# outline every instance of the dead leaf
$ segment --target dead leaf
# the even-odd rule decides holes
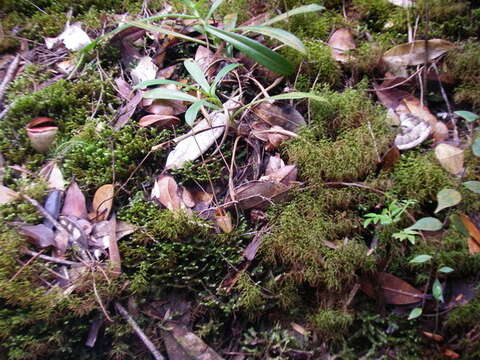
[[[38,248],[45,248],[51,246],[56,246],[53,230],[43,224],[39,224],[37,225],[22,225],[20,228],[20,233],[28,238],[33,241],[34,245]]]
[[[463,171],[464,157],[464,152],[463,150],[448,144],[442,143],[435,147],[435,154],[442,167],[450,173],[454,175],[458,175]]]
[[[164,206],[171,211],[177,211],[183,208],[183,204],[181,199],[179,195],[179,189],[177,184],[173,177],[168,175],[162,175],[157,178],[152,189],[151,198],[156,199]]]
[[[432,132],[433,136],[433,137],[437,142],[441,142],[447,139],[449,134],[448,128],[447,127],[443,122],[439,121],[433,126]]]
[[[277,170],[272,172],[268,175],[263,176],[258,180],[265,181],[270,181],[275,182],[282,183],[288,186],[293,182],[296,181],[298,172],[296,165],[287,165]]]
[[[158,68],[153,61],[151,57],[147,56],[143,56],[139,61],[135,68],[130,73],[133,81],[135,85],[148,80],[152,80],[156,78],[156,75]]]
[[[114,213],[109,221],[110,226],[109,239],[109,245],[108,249],[110,258],[110,262],[112,266],[112,271],[115,275],[119,275],[121,272],[121,259],[118,246],[116,233],[116,218]]]
[[[138,105],[142,100],[142,93],[138,90],[133,97],[124,105],[119,109],[117,113],[117,117],[113,126],[115,130],[118,130],[124,126],[132,116],[136,109]]]
[[[304,117],[292,106],[288,104],[283,104],[279,105],[273,104],[267,102],[263,102],[254,107],[253,112],[259,119],[273,127],[274,126],[278,126],[292,132],[297,132],[299,128],[305,126],[306,124]]]
[[[0,204],[5,204],[15,200],[19,198],[20,196],[18,193],[3,185],[0,185]]]
[[[385,82],[381,85],[374,84],[375,92],[379,100],[386,108],[395,110],[403,101],[403,99],[410,95],[410,93],[406,91],[402,90],[397,87],[393,88],[385,89],[390,84]]]
[[[113,184],[105,184],[98,188],[94,196],[92,207],[93,207],[94,217],[95,221],[100,221],[105,220],[109,217],[113,204],[114,193],[115,187]]]
[[[244,210],[255,208],[256,209],[266,209],[271,203],[283,201],[288,198],[288,192],[291,188],[284,184],[271,181],[251,181],[242,185],[241,185],[234,190],[235,196],[238,202],[238,205]]]
[[[243,252],[243,255],[246,260],[251,261],[254,259],[262,242],[263,238],[258,234],[256,234],[254,238],[252,240],[247,246]]]
[[[63,32],[58,36],[54,38],[45,38],[45,42],[48,49],[52,48],[59,42],[63,42],[67,49],[73,51],[77,51],[90,44],[91,40],[87,33],[81,28],[81,22],[76,22],[70,25],[68,21]]]
[[[389,68],[395,69],[401,67],[424,64],[426,59],[430,62],[452,49],[457,48],[454,44],[448,41],[440,39],[432,39],[430,40],[419,40],[403,44],[396,46],[385,52],[382,58],[383,62],[385,62]]]
[[[385,153],[382,159],[382,169],[387,170],[389,170],[393,168],[400,159],[401,155],[399,149],[394,145]]]
[[[335,31],[329,39],[328,44],[332,50],[332,55],[333,59],[342,63],[346,63],[355,59],[347,52],[356,48],[352,33],[349,29],[343,28]]]
[[[211,66],[211,65],[217,58],[213,52],[206,47],[204,46],[199,46],[196,51],[194,59],[198,64],[206,76],[207,78],[212,76],[212,75],[216,73],[216,66]]]
[[[72,181],[67,189],[65,198],[64,203],[61,214],[64,216],[75,216],[81,218],[87,218],[87,212],[86,201],[85,197],[75,181]]]
[[[229,113],[240,107],[240,96],[228,100],[224,105],[224,109],[215,111],[210,114],[211,124],[208,119],[203,119],[196,124],[177,144],[174,150],[169,153],[165,168],[168,169],[177,169],[182,168],[187,161],[192,161],[198,158],[210,148],[223,133],[229,121]]]
[[[173,107],[168,105],[158,104],[152,104],[147,107],[144,110],[149,113],[153,115],[164,115],[169,116],[173,115],[174,111]]]
[[[426,106],[421,104],[421,101],[417,98],[411,95],[410,95],[403,99],[404,104],[405,104],[410,112],[411,113],[421,119],[428,122],[433,128],[438,121],[437,119],[430,111]]]
[[[49,192],[46,200],[44,204],[44,208],[54,219],[58,219],[58,217],[60,213],[61,205],[63,198],[63,191],[59,190],[54,190],[50,192]],[[53,228],[54,224],[47,219],[45,219],[43,223],[46,227]]]
[[[459,359],[460,357],[460,355],[454,351],[450,349],[447,348],[442,351],[442,354],[447,357],[453,359]]]
[[[63,175],[56,162],[54,161],[50,161],[44,166],[40,170],[38,174],[46,180],[48,184],[49,189],[64,190],[66,185]]]
[[[302,326],[294,322],[291,322],[290,324],[293,330],[294,330],[300,334],[304,336],[308,336],[309,334],[309,332]]]
[[[175,340],[186,352],[188,356],[194,359],[215,360],[225,360],[205,343],[196,335],[188,330],[182,325],[177,324],[174,322],[169,322],[167,324],[169,333],[172,334]]]
[[[377,275],[378,286],[382,293],[384,299],[387,304],[402,305],[414,304],[422,301],[425,297],[423,293],[406,282],[393,275],[383,272],[379,272]],[[375,286],[371,283],[367,281],[361,281],[361,290],[370,297],[374,298],[378,295],[375,290]]]
[[[437,342],[442,342],[444,341],[444,337],[440,335],[433,333],[425,331],[422,331],[422,334],[429,339],[430,339]]]
[[[116,237],[118,242],[120,239],[133,233],[137,230],[136,226],[124,221],[117,221],[116,226]]]
[[[285,165],[284,161],[280,158],[280,154],[277,153],[275,156],[269,156],[267,165],[266,166],[265,171],[265,175],[267,176],[285,166]]]
[[[178,117],[170,115],[147,115],[142,117],[139,121],[139,125],[142,127],[146,127],[151,125],[155,125],[157,127],[162,128],[166,128],[171,127],[177,125],[179,125],[180,121]]]
[[[477,227],[467,215],[459,214],[461,215],[459,215],[470,236],[469,237],[468,242],[469,252],[471,255],[478,254],[480,253],[480,231]]]
[[[413,148],[417,146],[427,139],[431,132],[431,125],[426,121],[412,114],[406,114],[404,113],[400,115],[400,129],[401,133],[396,136],[394,143],[399,150],[405,150]]]
[[[132,89],[128,83],[122,78],[119,77],[114,79],[115,83],[117,87],[118,94],[125,100],[130,100],[132,96]]]

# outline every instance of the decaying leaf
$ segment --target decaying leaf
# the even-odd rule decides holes
[[[384,53],[382,59],[391,69],[413,65],[419,65],[424,64],[426,59],[430,62],[452,49],[456,47],[454,44],[448,41],[440,39],[432,39],[430,40],[419,40],[399,45],[392,48]]]
[[[442,342],[444,341],[444,337],[438,334],[433,333],[425,331],[422,331],[422,334],[429,339],[430,339],[437,342]]]
[[[131,71],[131,75],[134,82],[134,84],[138,84],[144,81],[155,79],[158,68],[153,61],[151,57],[147,56],[143,56],[139,61],[135,68]]]
[[[169,332],[174,338],[180,346],[184,349],[188,356],[193,359],[216,360],[223,360],[223,358],[219,355],[196,335],[193,333],[187,330],[185,326],[178,324],[174,322],[169,322],[168,325]]]
[[[182,168],[185,162],[195,160],[210,148],[223,133],[228,123],[229,117],[229,113],[239,107],[240,103],[240,98],[238,96],[227,101],[224,105],[225,110],[217,110],[210,114],[211,124],[208,119],[203,119],[196,125],[192,129],[184,138],[178,142],[174,150],[169,153],[165,168],[168,169],[175,169]]]
[[[93,216],[96,221],[100,221],[105,220],[109,217],[111,209],[113,204],[114,192],[115,186],[112,184],[105,184],[98,188],[94,196],[92,207],[94,212]]]
[[[269,173],[269,174],[261,177],[260,180],[265,181],[269,181],[281,183],[288,185],[295,181],[296,181],[298,171],[296,165],[287,165]]]
[[[39,248],[45,248],[51,246],[56,246],[54,233],[52,229],[48,227],[43,224],[39,224],[35,225],[21,225],[20,230],[21,234],[32,240],[35,246]]]
[[[266,102],[263,102],[254,107],[253,112],[259,119],[273,127],[274,126],[278,126],[289,131],[297,132],[299,128],[305,126],[306,123],[304,118],[295,108],[288,104],[283,104],[279,105]]]
[[[86,201],[85,197],[76,182],[73,180],[67,189],[65,197],[64,203],[61,214],[64,216],[75,216],[81,218],[87,218],[87,212]]]
[[[266,166],[265,171],[265,175],[267,176],[285,166],[285,162],[281,159],[279,154],[278,153],[274,156],[269,156],[267,165]]]
[[[397,135],[394,142],[396,146],[399,150],[405,150],[413,148],[417,146],[427,139],[431,132],[431,127],[429,123],[412,114],[406,113],[400,114],[400,127],[401,133]]]
[[[387,304],[402,305],[414,304],[422,301],[425,297],[423,293],[405,281],[391,274],[381,272],[377,274],[378,288],[381,292],[385,301]],[[370,297],[375,298],[377,296],[374,285],[367,281],[361,281],[361,290]]]
[[[50,161],[44,166],[42,168],[39,172],[39,176],[43,177],[47,182],[50,189],[63,190],[65,189],[66,183],[64,179],[63,175],[56,162],[54,161]]]
[[[251,181],[242,185],[241,185],[235,189],[235,197],[238,201],[238,205],[244,210],[253,208],[258,209],[264,209],[274,202],[279,202],[287,199],[290,187],[278,182],[268,181]]]
[[[166,128],[174,126],[179,124],[181,120],[177,117],[172,115],[155,115],[151,114],[153,115],[148,115],[144,116],[139,120],[139,124],[141,127],[145,127],[149,126],[154,125],[160,128]]]
[[[138,90],[133,97],[127,101],[127,103],[120,108],[117,113],[117,117],[113,126],[115,130],[122,128],[128,121],[131,118],[137,107],[142,100],[142,93]]]
[[[334,60],[344,63],[354,60],[353,56],[352,56],[347,52],[356,48],[356,46],[351,31],[346,28],[335,30],[328,42],[328,44],[332,50],[332,56]]]
[[[385,170],[389,170],[393,168],[400,159],[401,155],[399,149],[394,145],[385,153],[382,159],[382,169]]]
[[[215,74],[216,70],[216,66],[212,65],[217,58],[211,50],[204,46],[199,46],[195,54],[194,59],[198,64],[202,70],[205,74],[207,78]]]
[[[437,200],[438,204],[435,213],[437,213],[446,208],[454,206],[460,203],[462,199],[461,193],[456,190],[452,189],[442,189],[437,195]]]
[[[453,175],[458,175],[463,171],[464,157],[464,152],[463,150],[448,144],[442,143],[435,147],[435,154],[437,159],[443,168]]]
[[[479,254],[480,252],[480,231],[477,227],[467,215],[460,214],[462,215],[459,215],[465,227],[468,231],[469,235],[468,244],[470,254],[474,255],[475,254]]]
[[[87,33],[81,28],[81,23],[77,22],[70,24],[67,22],[63,32],[58,36],[54,38],[45,38],[45,42],[48,49],[52,48],[59,42],[63,42],[65,46],[68,50],[75,51],[79,50],[86,46],[86,45],[90,44],[91,40]]]
[[[18,199],[20,196],[18,193],[3,185],[0,185],[0,204],[5,204],[14,200]]]
[[[154,184],[151,195],[151,199],[156,199],[164,206],[171,211],[177,211],[183,208],[182,200],[179,194],[179,189],[177,184],[173,177],[168,175],[162,175],[157,178]]]
[[[233,226],[231,217],[229,213],[224,210],[220,208],[218,208],[215,212],[215,221],[218,227],[225,233],[231,233],[233,230]]]

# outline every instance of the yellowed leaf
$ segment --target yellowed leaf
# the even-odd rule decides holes
[[[448,144],[442,143],[435,147],[435,154],[442,167],[450,173],[456,175],[463,171],[464,157],[464,152],[463,150]]]
[[[105,184],[98,188],[94,196],[93,203],[93,210],[95,214],[95,220],[98,221],[106,220],[110,213],[111,209],[113,205],[114,191],[114,184]]]

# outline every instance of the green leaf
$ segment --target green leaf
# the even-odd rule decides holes
[[[432,289],[432,294],[437,301],[444,302],[443,291],[442,285],[441,284],[438,278],[436,278],[433,284]]]
[[[175,100],[191,102],[197,102],[199,99],[193,96],[180,91],[164,88],[157,88],[146,92],[144,95],[144,98],[163,99],[171,100]]]
[[[242,66],[242,64],[229,64],[221,69],[217,74],[215,78],[210,87],[210,95],[214,97],[216,90],[218,84],[228,73],[232,71],[236,68],[240,66]]]
[[[300,14],[318,11],[322,11],[326,8],[322,6],[317,4],[311,4],[309,5],[301,6],[288,11],[273,18],[261,24],[262,25],[270,25],[277,22],[282,21],[289,18],[289,17]]]
[[[213,4],[212,4],[206,17],[205,20],[209,20],[218,8],[225,0],[215,0]]]
[[[218,29],[209,25],[205,25],[205,30],[212,35],[221,39],[234,46],[238,50],[242,52],[249,57],[260,64],[273,71],[282,75],[288,75],[294,72],[294,66],[282,56],[263,45],[242,35]]]
[[[202,70],[196,61],[195,61],[191,59],[187,59],[183,63],[186,69],[192,77],[200,86],[204,91],[204,92],[208,94],[210,89],[210,85],[208,83]]]
[[[422,308],[413,308],[408,317],[408,320],[411,320],[417,318],[421,315],[423,311]]]
[[[454,269],[450,267],[446,266],[439,268],[438,271],[438,272],[445,273],[450,273],[454,271]]]
[[[472,151],[475,156],[480,157],[480,137],[477,137],[474,141],[473,145],[472,146]]]
[[[418,264],[426,262],[430,260],[431,260],[432,256],[423,254],[425,255],[419,255],[414,258],[413,259],[408,262],[410,263],[418,263]]]
[[[474,113],[467,111],[455,111],[454,113],[459,116],[466,120],[468,122],[473,122],[479,118],[480,116]]]
[[[195,102],[189,107],[185,113],[185,119],[186,123],[190,126],[192,126],[196,119],[201,106],[205,104],[205,101],[201,100],[196,102]]]
[[[475,193],[480,194],[480,181],[466,181],[468,182],[464,182],[463,184],[466,188]]]
[[[446,208],[454,206],[460,203],[462,199],[461,193],[456,190],[452,189],[445,188],[447,189],[442,189],[437,195],[437,200],[438,204],[436,209],[433,213],[437,213]]]
[[[204,45],[207,45],[207,43],[203,41],[168,29],[164,28],[163,27],[137,21],[132,21],[126,24],[132,26],[149,31],[155,33],[159,33],[189,41],[197,43]]]
[[[438,219],[431,217],[426,217],[419,219],[416,223],[406,229],[411,230],[415,230],[432,231],[436,231],[441,229],[443,225],[442,224]]]
[[[272,38],[277,40],[290,47],[306,55],[306,49],[304,45],[300,39],[291,33],[287,31],[267,26],[246,26],[238,28],[238,30],[242,30],[255,32]]]
[[[184,84],[180,82],[175,81],[166,79],[154,79],[150,80],[147,80],[142,82],[138,84],[133,87],[134,90],[149,87],[147,86],[157,85],[161,85],[172,84],[183,87],[191,87],[190,85]]]

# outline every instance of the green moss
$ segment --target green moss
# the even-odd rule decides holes
[[[252,318],[261,311],[264,306],[266,299],[262,295],[262,291],[258,284],[255,283],[247,272],[243,272],[235,285],[235,289],[239,292],[239,296],[236,304],[240,308],[244,310],[247,315],[250,314]]]
[[[393,184],[391,191],[394,196],[399,199],[414,199],[421,206],[432,204],[436,199],[436,195],[441,189],[455,187],[453,181],[447,172],[439,164],[432,152],[428,152],[424,154],[417,152],[409,152],[401,155],[402,157],[395,167],[392,174]]]
[[[142,227],[127,241],[122,242],[120,248],[124,265],[132,278],[133,290],[140,293],[170,286],[178,286],[192,289],[202,284],[207,287],[215,287],[225,274],[229,264],[237,264],[241,258],[239,252],[240,240],[238,236],[228,238],[212,235],[210,226],[199,218],[181,212],[175,213],[168,210],[163,210],[137,196],[119,215],[120,218]]]
[[[473,327],[479,323],[480,319],[480,298],[477,297],[473,299],[468,303],[462,306],[456,308],[452,310],[449,314],[447,319],[445,323],[445,327],[451,330],[462,331],[462,332],[466,329]]]
[[[337,340],[346,334],[347,330],[353,322],[354,318],[349,314],[342,311],[335,310],[329,309],[319,309],[319,311],[313,315],[309,316],[309,320],[314,328],[319,334],[323,339],[330,340]]]
[[[28,77],[18,80],[14,86],[10,97],[11,101],[15,100],[4,120],[5,125],[0,130],[0,150],[6,160],[12,163],[25,163],[32,169],[45,157],[39,154],[31,147],[24,126],[38,116],[54,118],[59,126],[57,139],[71,136],[73,132],[80,128],[91,114],[92,109],[96,108],[96,116],[112,117],[108,104],[118,101],[114,96],[113,89],[102,81],[97,73],[93,73],[88,70],[77,80],[73,81],[61,80],[36,92],[17,97],[16,92],[24,86],[28,87],[32,82]],[[97,105],[99,94],[103,93],[102,102]]]
[[[127,125],[119,130],[114,130],[108,125],[102,122],[90,122],[82,129],[80,133],[59,146],[55,151],[63,160],[62,166],[67,177],[74,177],[80,182],[93,190],[100,184],[116,182],[124,182],[137,169],[133,183],[138,179],[144,180],[152,175],[157,168],[159,163],[163,161],[164,154],[160,152],[153,153],[147,161],[152,167],[143,166],[138,170],[138,166],[153,146],[162,142],[169,138],[170,132],[166,130],[162,131],[154,128],[142,128],[131,125]]]
[[[369,28],[374,31],[381,31],[384,27],[391,13],[395,8],[392,4],[384,0],[353,0],[352,5],[354,9],[360,17]]]

